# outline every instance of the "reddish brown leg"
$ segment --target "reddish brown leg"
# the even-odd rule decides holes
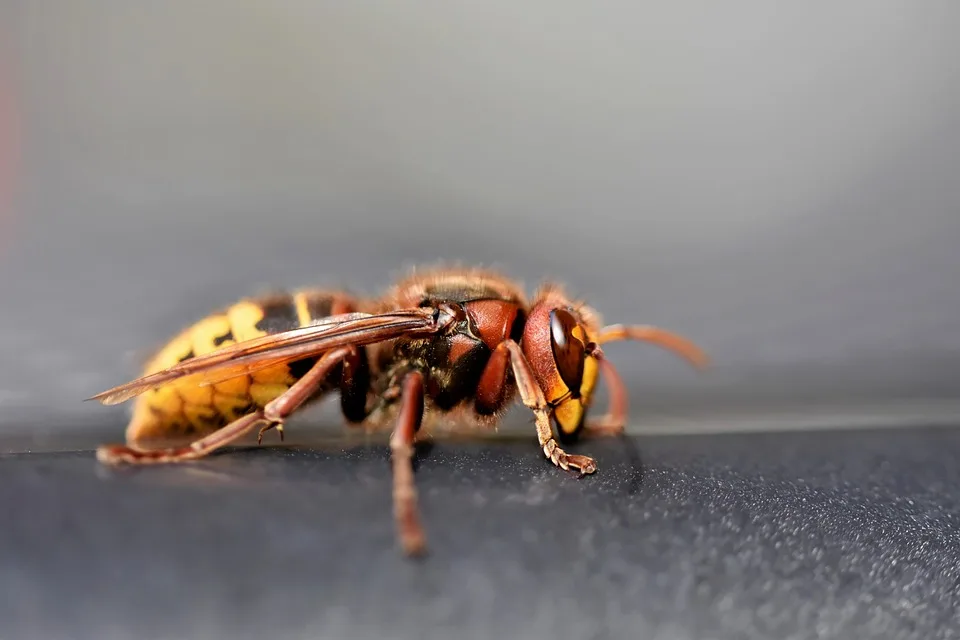
[[[217,449],[237,440],[263,421],[271,425],[279,425],[313,394],[336,363],[351,352],[352,347],[343,347],[326,352],[307,373],[284,393],[259,410],[238,419],[215,432],[186,446],[152,450],[141,450],[122,445],[107,445],[97,449],[97,459],[106,464],[150,464],[179,462],[201,458]]]
[[[642,325],[611,325],[601,329],[597,344],[623,340],[645,341],[665,348],[679,355],[698,368],[704,368],[708,362],[708,358],[700,348],[682,336],[657,327]],[[628,392],[616,368],[600,351],[597,356],[601,371],[608,385],[610,396],[610,404],[607,414],[585,424],[585,436],[603,436],[620,435],[624,430],[628,414]]]
[[[585,436],[615,436],[623,433],[628,414],[628,394],[622,379],[613,364],[601,355],[598,359],[598,365],[607,384],[610,396],[608,410],[606,414],[588,421],[585,427]]]
[[[402,379],[401,404],[398,420],[390,441],[393,471],[393,495],[395,520],[401,545],[406,553],[411,556],[420,555],[425,552],[425,535],[420,522],[417,505],[417,494],[415,486],[412,462],[414,451],[415,436],[421,425],[424,405],[424,385],[422,372],[412,371]]]
[[[506,392],[507,375],[510,369],[510,352],[503,342],[492,353],[478,381],[474,405],[477,412],[482,415],[491,415],[503,408]]]
[[[544,455],[556,465],[565,470],[576,469],[583,475],[595,473],[597,467],[595,461],[587,456],[568,454],[561,449],[554,438],[550,420],[550,411],[542,391],[538,385],[527,361],[519,345],[512,340],[506,340],[498,346],[497,350],[508,349],[510,353],[510,360],[523,404],[534,412],[538,439]]]
[[[257,440],[257,444],[261,446],[262,442],[263,434],[268,431],[274,429],[278,432],[279,438],[282,443],[284,440],[284,428],[282,422],[268,422],[259,429]]]

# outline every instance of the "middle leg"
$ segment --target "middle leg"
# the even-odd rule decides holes
[[[414,370],[408,373],[403,377],[401,389],[401,404],[398,419],[390,440],[393,475],[393,497],[395,521],[400,541],[406,554],[412,556],[423,555],[426,546],[425,537],[418,513],[417,494],[414,481],[413,460],[416,433],[421,426],[424,408],[424,381],[422,372]]]

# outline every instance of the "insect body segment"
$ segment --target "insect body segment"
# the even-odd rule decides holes
[[[336,389],[346,421],[372,429],[391,427],[395,519],[401,544],[409,555],[424,551],[425,540],[419,519],[412,469],[413,448],[422,426],[445,418],[466,428],[492,428],[516,397],[534,414],[538,441],[545,457],[563,469],[589,475],[597,470],[593,458],[566,453],[554,438],[567,443],[584,433],[617,433],[623,429],[627,415],[626,389],[600,345],[626,339],[649,341],[672,350],[700,367],[707,362],[700,349],[680,336],[655,327],[618,325],[603,327],[594,309],[570,299],[557,286],[543,286],[529,303],[519,287],[501,275],[478,269],[420,271],[399,282],[378,299],[360,299],[343,292],[304,291],[242,301],[189,327],[158,353],[141,377],[94,397],[107,405],[139,396],[126,434],[127,444],[101,447],[96,454],[103,463],[160,463],[197,459],[257,428],[282,430],[284,421],[302,407]],[[610,388],[610,412],[596,420],[586,419],[592,396],[601,374]],[[185,435],[195,438],[189,445],[176,447],[147,446],[150,441]]]
[[[226,378],[210,384],[199,384],[193,380],[183,379],[147,391],[137,399],[127,431],[127,440],[141,445],[187,436],[204,436],[257,409],[261,409],[285,391],[308,371],[317,358],[309,357],[277,364],[245,375]],[[162,371],[186,361],[238,343],[310,325],[334,314],[356,311],[356,302],[344,292],[300,291],[292,294],[278,294],[241,301],[188,327],[157,353],[145,367],[145,375]],[[357,416],[357,383],[347,386],[344,409],[348,417]],[[366,399],[368,380],[355,370],[354,375],[362,389],[362,401]],[[335,370],[328,383],[318,391],[324,391],[337,386]]]

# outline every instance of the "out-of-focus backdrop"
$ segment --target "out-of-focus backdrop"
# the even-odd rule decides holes
[[[279,286],[336,285],[374,294],[410,264],[451,260],[500,267],[534,287],[542,278],[557,278],[601,309],[609,321],[657,323],[690,335],[714,356],[713,372],[699,376],[656,348],[624,344],[608,349],[633,389],[634,429],[675,430],[767,428],[955,419],[960,402],[960,78],[959,7],[953,2],[853,1],[831,5],[768,2],[460,3],[226,2],[158,3],[36,1],[0,3],[0,326],[0,431],[48,434],[94,427],[115,411],[80,401],[135,374],[148,352],[188,322],[234,298]]]

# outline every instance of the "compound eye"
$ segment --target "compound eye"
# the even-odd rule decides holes
[[[573,398],[579,397],[584,370],[585,354],[585,344],[577,334],[583,334],[578,322],[570,312],[564,309],[553,309],[550,315],[551,338],[554,360],[561,378],[571,392]]]

